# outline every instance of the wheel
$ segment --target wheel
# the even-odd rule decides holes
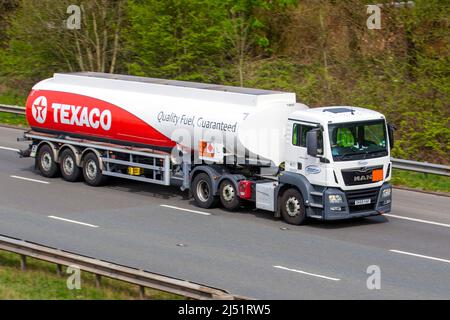
[[[51,178],[56,177],[59,173],[59,167],[55,161],[53,151],[51,147],[47,144],[43,144],[39,149],[36,159],[36,165],[43,177]]]
[[[81,176],[81,172],[80,168],[76,165],[76,158],[72,150],[70,149],[66,149],[61,153],[60,160],[60,168],[61,174],[63,179],[70,182],[74,182],[79,180]]]
[[[106,178],[102,173],[99,163],[98,156],[91,152],[84,157],[83,162],[83,176],[86,183],[91,186],[100,186],[105,182]]]
[[[295,189],[287,189],[281,198],[281,213],[285,221],[290,224],[296,225],[300,225],[304,223],[306,219],[306,212],[304,203],[303,198],[299,191]]]
[[[241,205],[241,200],[238,195],[238,193],[236,189],[234,184],[229,180],[228,179],[221,182],[219,189],[219,194],[221,202],[224,208],[228,210],[233,211],[237,210]]]
[[[217,205],[219,198],[211,193],[213,192],[212,183],[210,177],[205,173],[199,173],[194,179],[192,185],[192,189],[194,198],[198,206],[202,208],[211,208]]]

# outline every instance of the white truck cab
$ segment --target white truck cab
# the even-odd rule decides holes
[[[391,129],[387,124],[384,116],[378,112],[361,108],[344,106],[300,110],[293,112],[288,119],[286,133],[286,152],[285,171],[280,174],[279,181],[282,188],[284,184],[295,185],[299,190],[306,208],[306,216],[329,220],[376,215],[389,212],[391,208],[391,187],[388,182],[391,177],[390,146]],[[289,204],[287,199],[281,200],[281,213],[288,221],[290,216],[293,223],[300,220],[296,212],[296,201],[294,196]]]

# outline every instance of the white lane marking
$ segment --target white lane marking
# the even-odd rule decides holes
[[[13,148],[12,148],[0,146],[0,149],[3,150],[18,152],[21,150]]]
[[[407,217],[403,216],[394,215],[390,214],[384,214],[382,215],[394,218],[406,220],[422,223],[434,225],[450,228],[450,224],[446,224],[432,221],[420,219]]]
[[[438,261],[448,263],[450,263],[450,260],[448,260],[440,258],[428,256],[423,255],[419,254],[412,253],[398,250],[388,250],[391,252],[403,254],[426,259]]]
[[[24,180],[26,181],[35,182],[43,184],[50,184],[49,182],[45,181],[39,180],[23,177],[12,175],[9,177],[16,179]]]
[[[185,211],[189,212],[203,215],[208,216],[212,215],[211,214],[206,212],[199,211],[187,209],[173,206],[167,205],[159,205],[162,207],[169,208],[177,210]]]
[[[311,273],[299,270],[287,268],[282,266],[274,266],[272,267],[276,268],[289,271],[303,274],[312,276],[329,280],[336,281],[340,281],[341,279],[329,277],[327,276],[316,274]]]
[[[48,216],[48,218],[59,220],[72,223],[77,224],[94,228],[98,228],[98,226],[86,223],[73,220],[71,220],[55,216]]]

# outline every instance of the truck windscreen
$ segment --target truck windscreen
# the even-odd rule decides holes
[[[346,161],[372,158],[388,156],[387,145],[386,125],[384,120],[377,120],[373,121],[333,124],[329,125],[329,133],[331,149],[334,161]]]

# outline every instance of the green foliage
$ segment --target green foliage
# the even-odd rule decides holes
[[[155,0],[129,1],[130,30],[127,35],[127,45],[134,58],[129,65],[130,73],[155,77],[171,78],[209,82],[223,80],[221,65],[223,61],[222,53],[224,49],[224,41],[221,35],[220,23],[225,18],[219,1],[199,0],[186,1],[176,0],[161,1]]]
[[[115,0],[83,0],[83,26],[79,32],[70,32],[58,27],[67,16],[66,9],[70,1],[5,0],[0,5],[0,95],[6,103],[17,104],[22,101],[33,84],[57,71],[116,71],[145,76],[239,85],[296,92],[299,101],[311,106],[342,105],[354,105],[381,111],[397,128],[396,135],[397,143],[393,153],[395,157],[448,164],[450,159],[449,133],[450,103],[450,34],[448,30],[449,2],[438,0],[416,0],[413,8],[397,8],[388,5],[382,8],[382,30],[366,30],[366,4],[373,3],[366,0],[302,0]],[[93,20],[95,16],[101,33],[106,30],[108,46],[97,45]],[[120,36],[116,47],[111,44],[117,31]]]
[[[0,112],[0,124],[4,124],[16,126],[20,126],[24,127],[28,126],[25,116],[21,115],[17,115],[8,113]]]
[[[18,255],[4,252],[0,252],[0,299],[5,300],[25,300],[29,299],[50,300],[130,300],[139,298],[138,287],[118,281],[105,278],[102,279],[102,288],[97,288],[94,275],[84,272],[81,275],[81,290],[68,290],[66,283],[67,277],[61,277],[56,275],[56,269],[54,264],[31,259],[27,259],[27,271],[23,273],[20,269],[20,261]],[[147,298],[163,300],[167,299],[174,300],[182,299],[182,297],[154,290],[148,289],[146,291]]]

